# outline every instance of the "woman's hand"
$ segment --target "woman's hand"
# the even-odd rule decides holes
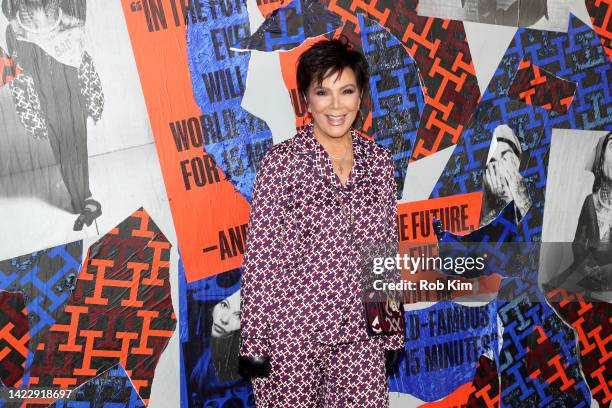
[[[397,349],[395,350],[385,350],[385,364],[387,375],[395,375],[398,370],[398,362],[401,356],[403,349]]]
[[[248,379],[254,377],[265,377],[269,375],[270,367],[270,361],[269,357],[265,356],[259,357],[239,356],[238,363],[238,372],[243,378]]]

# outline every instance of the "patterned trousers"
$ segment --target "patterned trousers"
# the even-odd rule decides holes
[[[334,345],[327,345],[308,340],[271,339],[270,357],[271,369],[269,376],[252,380],[255,397],[256,408],[278,408],[282,407],[301,408],[388,408],[388,387],[385,366],[384,350],[377,339]]]

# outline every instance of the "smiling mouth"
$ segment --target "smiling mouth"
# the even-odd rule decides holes
[[[332,125],[340,125],[344,123],[344,118],[345,120],[346,115],[326,115],[327,118],[329,123]]]

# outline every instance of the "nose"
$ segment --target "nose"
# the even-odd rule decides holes
[[[223,324],[227,324],[229,321],[230,314],[228,313],[222,313],[220,316],[220,320]]]
[[[340,95],[333,95],[332,98],[332,108],[336,108],[340,107]]]

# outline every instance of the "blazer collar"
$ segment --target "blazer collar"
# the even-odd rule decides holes
[[[345,188],[341,183],[339,179],[334,172],[331,159],[323,147],[314,136],[314,125],[312,122],[299,129],[297,133],[293,138],[293,149],[295,154],[302,155],[309,155],[314,159],[313,164],[314,170],[326,181],[339,188]],[[368,148],[368,141],[358,134],[351,127],[350,132],[352,139],[353,154],[354,160],[346,187],[348,188],[355,184],[365,176],[368,169],[367,160],[370,154],[371,149]]]

